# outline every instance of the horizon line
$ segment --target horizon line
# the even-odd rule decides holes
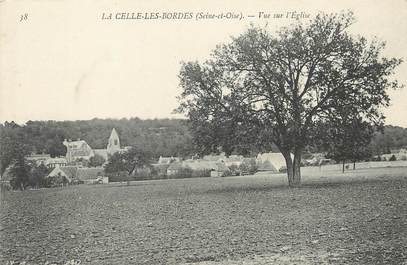
[[[188,120],[188,118],[184,117],[169,117],[157,118],[159,117],[151,118],[142,118],[135,116],[133,117],[128,117],[116,118],[110,117],[102,118],[96,117],[88,119],[77,119],[73,120],[65,119],[57,120],[59,119],[43,119],[45,120],[39,119],[30,119],[23,122],[17,122],[13,120],[9,121],[10,120],[0,120],[0,125],[4,125],[6,122],[11,123],[15,122],[14,123],[20,126],[28,125],[26,124],[29,122],[76,122],[83,121],[104,120],[112,120],[116,121],[125,120],[139,120],[143,121],[160,120]],[[385,123],[384,126],[389,126],[400,127],[406,129],[407,129],[407,127],[402,126],[388,123]]]

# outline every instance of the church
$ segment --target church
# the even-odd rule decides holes
[[[63,143],[67,148],[66,157],[67,163],[70,164],[83,160],[88,160],[92,157],[96,155],[100,155],[102,157],[107,161],[110,156],[117,152],[121,152],[127,149],[121,149],[119,136],[115,128],[113,128],[108,141],[106,149],[93,149],[87,144],[85,140],[81,140],[79,139],[75,141],[67,140],[65,139]]]

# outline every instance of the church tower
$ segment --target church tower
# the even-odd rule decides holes
[[[113,128],[110,136],[108,141],[107,150],[108,155],[112,155],[117,152],[120,151],[120,142],[119,137],[115,129]]]

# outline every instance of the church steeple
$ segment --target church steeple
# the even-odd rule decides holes
[[[119,137],[115,129],[116,128],[113,128],[110,136],[108,142],[107,149],[107,153],[110,155],[112,155],[117,152],[120,151],[120,142]]]

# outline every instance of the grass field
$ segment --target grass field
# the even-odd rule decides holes
[[[43,264],[47,261],[56,264],[63,264],[72,259],[87,264],[251,264],[407,264],[407,168],[361,169],[344,174],[337,172],[310,175],[304,170],[303,187],[294,189],[287,189],[285,175],[258,174],[254,176],[133,182],[128,186],[124,184],[98,185],[2,193],[0,209],[0,262],[5,264],[9,261],[24,262],[28,264]]]

